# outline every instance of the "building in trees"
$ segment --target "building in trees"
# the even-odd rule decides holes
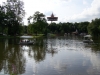
[[[50,17],[47,17],[47,20],[50,21],[51,21],[52,24],[52,21],[57,21],[58,19],[58,17],[55,17],[53,13],[52,13]]]

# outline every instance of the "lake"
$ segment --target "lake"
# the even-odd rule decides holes
[[[38,38],[40,39],[25,38],[27,39],[36,41],[34,45],[18,45],[18,42],[23,38],[5,39],[0,39],[0,75],[100,75],[100,44],[87,44],[83,43],[83,37],[71,36],[67,36],[69,37],[65,37],[47,38]]]

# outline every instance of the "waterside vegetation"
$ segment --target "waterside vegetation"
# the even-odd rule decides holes
[[[18,0],[6,0],[8,1],[1,4],[3,5],[0,5],[0,37],[9,37],[7,38],[11,37],[20,36],[24,34],[27,34],[33,36],[33,38],[35,38],[43,36],[47,36],[48,33],[53,34],[50,36],[62,35],[67,34],[65,35],[70,35],[74,34],[77,35],[81,35],[85,33],[88,34],[93,35],[91,36],[96,37],[100,36],[100,18],[97,18],[93,20],[90,22],[87,21],[83,22],[78,22],[80,23],[76,22],[75,23],[69,22],[65,22],[61,23],[63,22],[56,23],[52,22],[53,23],[47,23],[47,21],[45,17],[45,14],[41,13],[42,12],[37,11],[32,15],[34,16],[29,16],[28,21],[28,25],[24,25],[23,20],[25,13],[24,7],[24,3],[22,1]],[[5,34],[6,34],[6,36],[2,35]],[[43,35],[38,35],[41,34]]]

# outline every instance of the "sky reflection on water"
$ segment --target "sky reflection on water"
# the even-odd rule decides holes
[[[41,39],[36,39],[37,43],[35,45],[29,46],[25,46],[15,45],[14,47],[10,45],[7,45],[11,48],[9,49],[19,50],[22,57],[21,58],[23,57],[25,62],[22,63],[24,63],[23,68],[24,66],[25,71],[21,73],[17,73],[17,75],[21,74],[22,75],[100,75],[100,51],[96,51],[94,46],[88,44],[84,44],[81,39],[80,41],[77,36],[72,38],[57,38]],[[2,71],[3,69],[1,66],[1,70],[0,74],[6,74]],[[0,59],[0,61],[5,61],[2,59]],[[6,62],[7,60],[11,58],[7,58]],[[20,61],[22,60],[20,59],[19,59]],[[0,45],[1,47],[1,42]],[[16,61],[16,56],[15,59]],[[18,66],[20,66],[19,64]]]

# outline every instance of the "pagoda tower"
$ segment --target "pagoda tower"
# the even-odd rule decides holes
[[[52,21],[57,21],[58,19],[58,17],[55,17],[53,13],[52,13],[50,17],[47,17],[47,20],[50,21],[51,21],[52,24]]]

